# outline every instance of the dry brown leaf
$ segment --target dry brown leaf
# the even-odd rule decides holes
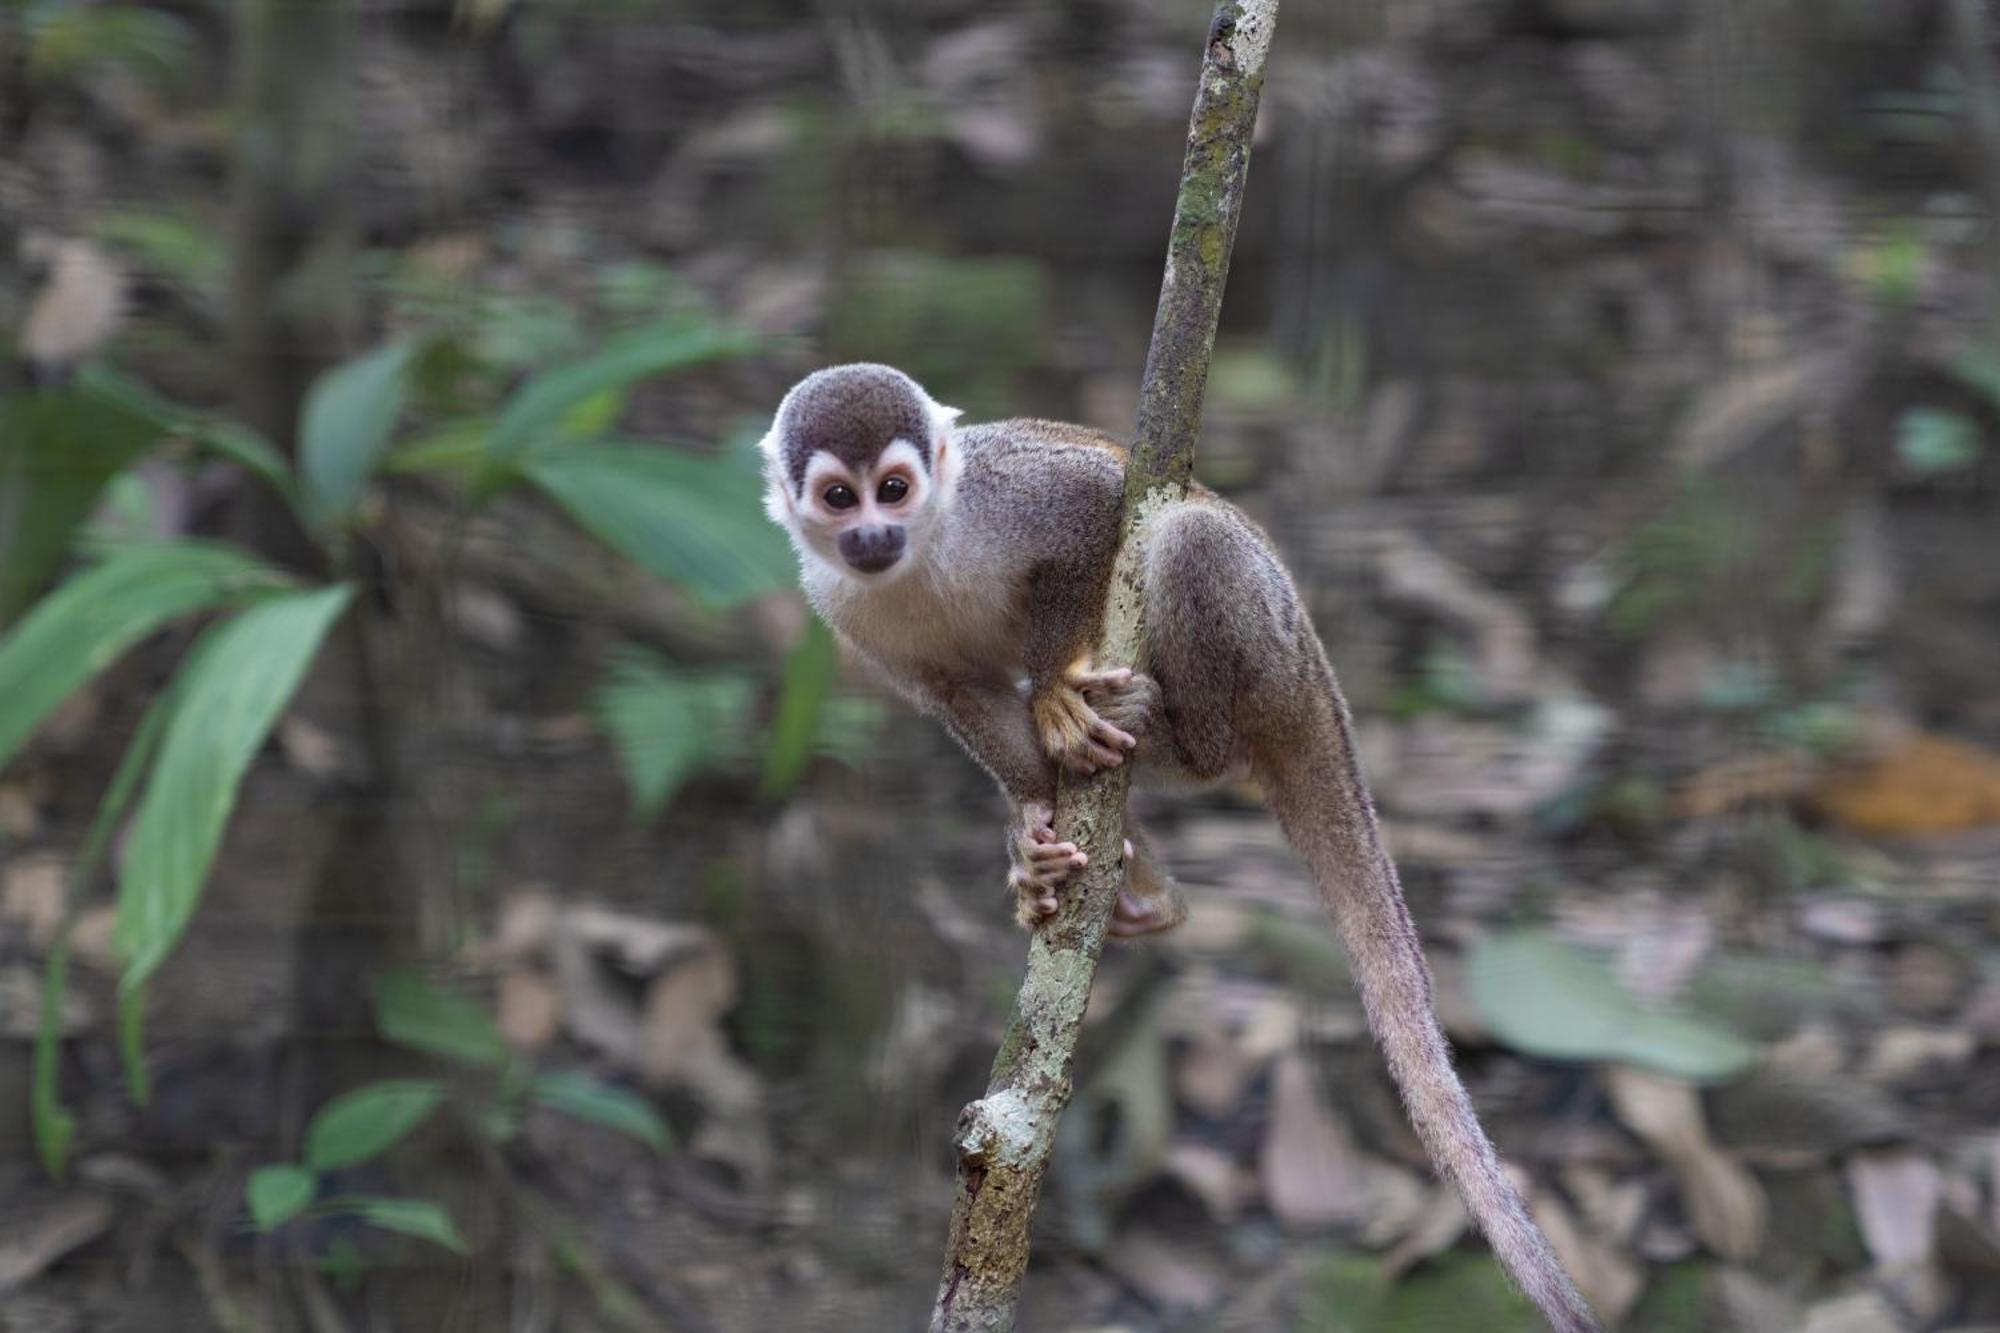
[[[288,715],[279,723],[277,737],[281,751],[294,767],[315,777],[331,778],[345,771],[347,763],[341,741],[334,734],[293,713]]]
[[[1847,1161],[1847,1176],[1864,1245],[1879,1268],[1893,1270],[1929,1262],[1935,1250],[1937,1212],[1941,1191],[1941,1177],[1936,1165],[1928,1156],[1909,1147],[1856,1152]]]
[[[1803,757],[1791,752],[1768,752],[1733,756],[1705,767],[1684,783],[1673,802],[1674,813],[1683,818],[1712,818],[1741,809],[1787,803],[1806,794],[1813,772]]]
[[[1896,1083],[1939,1066],[1961,1066],[1970,1061],[1977,1048],[1977,1034],[1962,1028],[1932,1028],[1912,1026],[1897,1026],[1882,1031],[1876,1038],[1867,1055],[1861,1072],[1868,1080],[1883,1083]]]
[[[113,335],[124,312],[126,281],[121,267],[99,247],[87,240],[67,239],[43,243],[50,265],[48,276],[29,310],[19,336],[20,355],[45,371],[70,367],[96,353]]]
[[[1591,1305],[1613,1325],[1621,1321],[1645,1290],[1645,1269],[1598,1235],[1586,1234],[1559,1199],[1547,1191],[1535,1191],[1529,1198],[1531,1212],[1563,1264]]]
[[[1214,1146],[1182,1141],[1173,1145],[1163,1161],[1166,1174],[1178,1182],[1200,1201],[1213,1219],[1222,1223],[1231,1222],[1238,1216],[1253,1187],[1234,1159]]]
[[[1825,816],[1860,834],[1883,837],[1910,837],[1952,832],[2000,824],[2000,756],[1974,745],[1943,736],[1918,734],[1905,737],[1868,760],[1835,770],[1820,781],[1812,796],[1815,805]]]
[[[1649,1145],[1674,1171],[1693,1230],[1716,1254],[1734,1261],[1745,1261],[1757,1252],[1764,1234],[1768,1204],[1754,1177],[1711,1143],[1696,1088],[1685,1082],[1624,1066],[1612,1066],[1606,1073],[1611,1100],[1622,1122]]]
[[[1455,1245],[1471,1226],[1471,1219],[1457,1191],[1447,1186],[1440,1186],[1432,1191],[1424,1209],[1409,1232],[1383,1257],[1383,1270],[1389,1277],[1398,1277],[1419,1262],[1441,1253]]]
[[[1414,1175],[1358,1150],[1345,1128],[1319,1098],[1311,1068],[1303,1055],[1291,1054],[1278,1059],[1273,1083],[1270,1121],[1260,1155],[1259,1176],[1265,1201],[1282,1223],[1298,1229],[1363,1224],[1365,1240],[1386,1245],[1408,1233],[1427,1207],[1429,1188]]]
[[[650,1078],[668,1079],[686,1071],[701,1053],[720,1042],[717,1022],[735,1005],[738,991],[735,965],[725,945],[715,941],[656,980],[647,992],[640,1057],[640,1070]]]
[[[1842,1295],[1816,1304],[1806,1312],[1800,1333],[1893,1333],[1908,1326],[1896,1309],[1880,1294],[1871,1290]]]
[[[51,853],[36,853],[10,860],[0,874],[0,920],[18,922],[26,927],[30,938],[37,948],[46,948],[53,939],[65,913],[69,867],[67,858]]]
[[[1224,1276],[1207,1253],[1174,1243],[1150,1231],[1134,1230],[1122,1235],[1106,1257],[1107,1266],[1158,1307],[1183,1313],[1207,1309],[1215,1303],[1223,1288]]]
[[[35,1277],[66,1254],[96,1238],[110,1227],[115,1213],[110,1202],[100,1195],[85,1193],[62,1194],[22,1213],[9,1216],[0,1227],[0,1293],[8,1292]]]
[[[560,995],[554,983],[546,974],[534,969],[516,968],[505,973],[499,980],[496,1008],[496,1025],[508,1044],[522,1051],[537,1051],[554,1038],[559,1026],[561,1009]]]
[[[1225,1115],[1239,1105],[1250,1082],[1260,1066],[1258,1060],[1241,1044],[1222,1032],[1212,1030],[1201,1035],[1182,1053],[1175,1068],[1175,1089],[1181,1102],[1198,1113],[1213,1118]]]
[[[40,826],[39,801],[33,784],[28,782],[10,782],[0,785],[0,833],[14,839],[24,841],[34,837]]]

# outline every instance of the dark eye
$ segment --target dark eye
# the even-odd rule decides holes
[[[902,500],[910,490],[907,480],[899,476],[891,476],[883,481],[878,490],[878,501],[887,504],[893,504]]]
[[[858,497],[850,487],[842,483],[836,483],[827,487],[823,494],[823,500],[829,508],[836,510],[845,510],[853,508],[858,502]]]

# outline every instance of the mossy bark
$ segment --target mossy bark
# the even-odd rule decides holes
[[[1057,832],[1088,852],[1089,864],[1056,916],[1032,937],[1026,975],[985,1096],[964,1108],[954,1136],[959,1181],[945,1266],[931,1323],[932,1333],[994,1333],[1012,1328],[1028,1257],[1032,1218],[1061,1113],[1069,1099],[1076,1043],[1122,875],[1121,852],[1129,768],[1123,766],[1085,782],[1065,779],[1058,799]],[[1247,173],[1265,60],[1275,25],[1278,0],[1221,0],[1210,30],[1190,127],[1162,289],[1142,387],[1137,434],[1127,467],[1122,542],[1108,595],[1100,665],[1131,664],[1137,659],[1143,632],[1139,561],[1150,521],[1186,494],[1219,312]]]

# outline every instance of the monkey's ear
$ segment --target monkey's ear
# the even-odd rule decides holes
[[[935,437],[940,440],[948,434],[956,422],[963,415],[962,410],[933,402],[931,406],[932,429]]]

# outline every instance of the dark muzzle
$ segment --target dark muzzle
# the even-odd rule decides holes
[[[864,573],[882,572],[896,563],[906,546],[905,530],[900,524],[850,529],[840,534],[838,544],[840,554],[852,568]]]

